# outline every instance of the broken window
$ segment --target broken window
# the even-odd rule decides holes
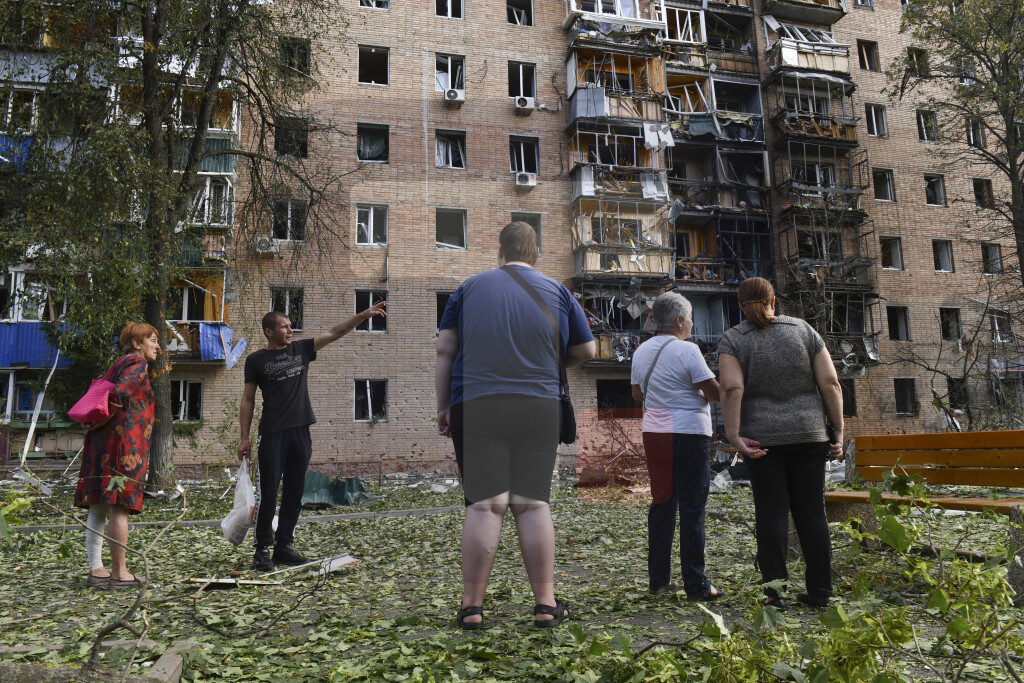
[[[881,254],[882,269],[903,270],[901,247],[901,239],[898,237],[879,237],[879,246]]]
[[[356,379],[354,383],[354,421],[377,423],[387,421],[387,379]]]
[[[67,301],[57,300],[51,295],[50,288],[27,272],[9,270],[0,287],[0,319],[29,322],[56,321],[67,313]]]
[[[517,62],[508,62],[508,89],[510,97],[535,97],[535,66],[532,64]]]
[[[357,314],[381,302],[387,301],[387,291],[355,291],[355,309],[354,313]],[[355,329],[358,331],[377,332],[387,332],[387,316],[374,316],[358,324]]]
[[[171,379],[172,420],[176,422],[196,422],[202,420],[203,385],[202,380],[175,380]]]
[[[435,135],[435,165],[439,168],[466,169],[465,147],[466,138],[464,132],[448,131],[437,131]]]
[[[830,187],[835,185],[835,167],[831,164],[812,162],[803,162],[795,161],[793,164],[793,181],[797,183],[814,186],[825,187]]]
[[[206,320],[205,312],[206,294],[201,288],[194,286],[176,286],[170,288],[168,292],[166,312],[166,319],[172,321],[202,321]]]
[[[388,240],[388,206],[359,205],[357,209],[357,243],[362,245],[387,244]]]
[[[290,37],[279,37],[279,58],[284,75],[299,75],[306,76],[310,74],[311,56],[311,42],[308,38]]]
[[[878,137],[888,137],[886,109],[885,105],[875,104],[865,104],[865,117],[868,135]]]
[[[935,111],[917,110],[917,122],[919,139],[923,141],[938,141],[939,135],[937,120]]]
[[[957,308],[945,308],[939,307],[940,330],[942,339],[948,341],[959,341],[962,333],[961,328],[960,310]]]
[[[384,47],[364,46],[359,46],[358,77],[358,82],[366,84],[389,85],[389,49]]]
[[[435,90],[444,92],[450,89],[465,90],[465,85],[464,73],[465,67],[464,57],[455,55],[437,54],[435,58]]]
[[[966,139],[968,146],[978,149],[986,149],[986,144],[983,121],[974,118],[968,117],[966,121]]]
[[[853,0],[856,7],[868,9],[873,9],[873,0]]]
[[[907,307],[901,306],[886,306],[889,335],[890,340],[910,341],[909,324],[909,316]]]
[[[33,90],[16,90],[0,90],[0,128],[11,132],[32,130],[35,125],[36,111],[36,100],[37,92]]]
[[[357,124],[357,157],[358,161],[375,162],[389,162],[389,127],[385,125]]]
[[[541,213],[511,212],[511,222],[525,222],[533,227],[537,235],[538,252],[542,252],[541,229]]]
[[[308,204],[305,200],[297,199],[279,199],[274,202],[272,208],[272,232],[275,239],[295,241],[303,241],[305,238]]]
[[[450,18],[462,19],[463,15],[463,0],[435,0],[436,12],[436,16]]]
[[[287,316],[290,320],[294,330],[301,330],[303,326],[304,290],[300,288],[272,288],[270,290],[270,311],[281,313]]]
[[[988,274],[1002,274],[1001,251],[1001,247],[998,243],[981,244],[982,254],[982,261],[983,273]]]
[[[910,75],[918,77],[926,77],[930,75],[930,69],[928,55],[927,51],[921,48],[907,47],[907,70]]]
[[[232,224],[233,187],[229,179],[225,177],[200,175],[199,180],[199,186],[194,203],[193,222],[200,224],[224,226]]]
[[[861,69],[876,72],[880,71],[880,65],[878,51],[878,43],[871,41],[857,40],[860,66]]]
[[[827,233],[804,231],[797,231],[798,249],[798,255],[802,258],[806,258],[818,260],[837,260],[841,258],[841,242],[839,234],[832,232]]]
[[[976,205],[978,208],[991,209],[995,207],[992,184],[992,180],[975,178],[973,181],[973,187]]]
[[[925,174],[924,178],[926,186],[926,204],[936,206],[946,206],[946,201],[944,187],[944,176],[936,174]]]
[[[966,378],[960,378],[946,377],[948,403],[950,409],[967,409],[969,401],[969,396]]]
[[[1009,342],[1013,341],[1013,337],[1011,329],[1011,323],[1009,313],[1005,311],[991,311],[988,315],[992,333],[992,341],[999,343]]]
[[[360,7],[384,10],[389,10],[390,7],[389,0],[360,0]]]
[[[893,177],[893,172],[889,169],[884,169],[874,168],[872,171],[872,179],[875,199],[881,201],[895,201],[895,197]]]
[[[857,417],[857,410],[855,386],[854,380],[849,378],[840,378],[839,381],[841,389],[843,402],[843,417]]]
[[[894,378],[895,408],[896,414],[901,415],[916,415],[918,410],[917,404],[916,383],[914,378]]]
[[[274,126],[275,139],[274,144],[274,150],[278,154],[302,158],[306,158],[308,154],[308,144],[309,122],[306,118],[280,116],[275,119]]]
[[[977,82],[975,78],[976,72],[973,59],[969,57],[966,57],[962,59],[960,64],[958,81],[961,85],[970,86],[975,85]]]
[[[467,221],[467,212],[463,209],[443,209],[437,208],[435,216],[435,240],[438,247],[465,249],[467,245],[466,225]]]
[[[69,97],[59,89],[51,87],[49,91],[38,93],[36,101],[36,116],[35,125],[55,135],[64,136],[85,135],[90,128],[102,125],[107,118],[108,96],[106,89],[100,88],[85,96],[77,95]],[[211,129],[219,126],[217,116],[220,110],[216,101],[210,124]],[[227,128],[232,124],[233,107],[228,106],[229,121]],[[0,111],[3,110],[3,95],[0,93]],[[225,92],[230,102],[231,94]]]
[[[440,327],[444,314],[446,308],[453,292],[443,292],[439,291],[435,292],[436,298],[435,302],[436,310],[437,329],[440,330]]]
[[[952,242],[948,240],[932,240],[933,247],[934,267],[936,272],[954,272],[954,268],[952,250]]]
[[[533,26],[533,11],[532,0],[507,0],[507,19],[508,23],[516,25]]]
[[[635,418],[642,417],[642,408],[633,400],[630,378],[620,379],[597,379],[595,383],[598,413],[598,420],[605,420],[621,418]]]
[[[510,170],[513,172],[538,173],[539,159],[539,144],[537,138],[516,137],[514,136],[510,138]]]

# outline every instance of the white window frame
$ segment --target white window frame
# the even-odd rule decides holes
[[[49,294],[49,288],[42,283],[32,280],[32,269],[24,268],[10,268],[5,277],[10,286],[9,293],[9,308],[5,311],[0,311],[1,320],[5,322],[42,322],[47,321],[48,307],[54,303]],[[56,311],[58,320],[64,317],[67,312],[67,302],[61,301],[59,310]],[[30,311],[26,311],[26,306],[30,305],[35,301],[39,302]]]
[[[539,138],[516,136],[510,136],[510,171],[514,173],[539,173]],[[533,169],[529,169],[532,163]]]
[[[986,147],[986,142],[984,128],[984,123],[979,119],[968,118],[966,121],[966,137],[967,145],[972,148],[984,150]]]
[[[1008,312],[997,309],[990,309],[987,315],[989,317],[993,343],[1007,343],[1013,341],[1012,324]]]
[[[465,57],[461,55],[440,53],[435,53],[435,91],[444,92],[450,89],[465,90]]]
[[[278,237],[274,232],[272,224],[272,236],[276,239],[287,241],[300,242],[305,241],[308,217],[308,202],[302,199],[286,198],[279,198],[273,201],[272,216],[272,222],[274,219],[273,212],[279,204],[287,205],[286,228],[285,237]],[[293,236],[293,230],[296,226],[293,223],[293,208],[299,205],[304,206],[305,210],[302,227],[302,239]]]
[[[514,7],[506,0],[506,18],[508,24],[519,26],[533,26],[535,22],[535,9],[533,0],[524,0],[529,7],[525,10]],[[509,20],[510,13],[515,17],[515,21]]]
[[[387,290],[369,290],[357,289],[354,293],[354,314],[358,314],[362,311],[367,309],[378,303],[387,301]],[[387,333],[387,319],[383,316],[373,316],[368,319],[358,324],[355,329],[356,331],[380,334]],[[367,295],[368,303],[362,304],[359,299],[363,295]]]
[[[435,164],[437,168],[445,168],[459,170],[467,169],[466,148],[466,133],[462,131],[438,130],[435,133]],[[460,156],[462,165],[456,165],[459,161]]]
[[[892,260],[893,265],[887,266],[882,266],[882,270],[903,270],[902,249],[902,241],[901,237],[895,236],[880,236],[879,240],[891,240],[895,247],[894,256]]]
[[[932,240],[933,254],[933,261],[938,257],[938,263],[934,263],[935,268],[935,272],[950,273],[955,272],[955,266],[952,249],[953,241],[944,239]],[[943,252],[937,253],[937,248],[941,248]]]
[[[389,379],[385,378],[361,378],[354,380],[353,407],[353,420],[356,422],[388,422]],[[372,412],[373,408],[373,404],[371,396],[371,383],[383,383],[384,395],[383,408],[383,417],[375,420]],[[359,417],[356,412],[358,404],[356,400],[356,392],[364,391],[365,394],[368,412],[371,413],[368,417]]]
[[[0,392],[2,392],[4,400],[4,409],[0,416],[0,424],[9,424],[12,419],[13,415],[15,399],[15,377],[16,371],[12,370],[0,370]]]
[[[0,101],[0,129],[9,133],[15,133],[20,132],[25,133],[33,131],[37,127],[41,90],[33,88],[11,87],[9,88],[0,88],[5,91],[3,101]],[[31,98],[29,124],[27,128],[22,126],[11,131],[10,127],[14,108],[14,101],[15,95],[21,93],[31,93]]]
[[[365,204],[358,204],[356,220],[356,244],[361,245],[388,245],[389,207],[385,205]],[[374,236],[378,231],[381,217],[383,221],[383,241],[375,241]]]
[[[944,175],[928,173],[923,175],[926,185],[926,205],[930,206],[943,207],[947,207],[947,200],[945,190]],[[937,180],[936,186],[938,203],[932,203],[927,200],[927,189],[929,184]]]
[[[373,85],[385,87],[390,86],[390,48],[381,46],[369,45],[358,45],[357,62],[357,83],[364,85]],[[386,81],[382,83],[374,81],[365,81],[359,80],[359,60],[365,49],[370,53],[374,53],[378,51],[383,51],[386,56],[386,71],[385,75]]]
[[[697,45],[706,43],[706,31],[704,14],[701,10],[675,7],[666,7],[666,24],[674,29],[678,37],[669,41]]]
[[[450,19],[458,19],[460,20],[465,18],[464,0],[440,0],[446,3],[446,14],[441,14],[437,12],[437,8],[438,0],[435,0],[435,16]],[[458,12],[457,16],[455,12],[456,8]]]
[[[390,0],[359,0],[359,6],[362,8],[366,8],[385,11],[389,11],[390,7]]]
[[[229,227],[233,224],[234,195],[235,191],[234,185],[230,177],[222,174],[202,174],[198,176],[200,183],[193,201],[193,224]],[[223,205],[223,210],[219,211],[215,209],[217,203],[214,193],[218,187],[223,188],[223,194],[219,202]]]
[[[936,112],[931,110],[917,110],[916,115],[919,136],[919,140],[926,142],[939,142],[939,130]]]
[[[203,380],[184,379],[171,379],[171,384],[172,406],[175,389],[175,383],[178,383],[177,392],[179,404],[179,411],[172,415],[173,422],[195,423],[203,421],[204,388],[204,384]],[[192,419],[187,418],[183,415],[187,412],[188,404],[188,399],[191,392],[196,387],[198,387],[199,395],[199,417]]]
[[[832,45],[838,44],[829,30],[819,27],[814,28],[779,22],[779,29],[778,33],[780,37],[789,39],[805,43],[816,43]]]
[[[456,250],[468,250],[468,211],[464,209],[459,209],[439,207],[435,209],[435,244],[437,248],[442,248]],[[462,245],[444,242],[437,240],[438,218],[442,213],[449,214],[457,214],[461,217],[462,223]]]
[[[509,95],[512,97],[535,97],[536,89],[536,65],[532,63],[512,61],[508,61],[509,81]],[[518,92],[515,92],[512,76],[514,69],[518,69]],[[525,77],[528,71],[530,78]]]
[[[972,182],[972,193],[975,198],[975,204],[976,208],[985,209],[993,209],[995,205],[994,189],[991,179],[985,178],[971,178]],[[978,203],[977,198],[977,183],[981,182],[985,188],[987,204],[983,205]]]
[[[865,118],[868,135],[872,137],[888,138],[887,112],[885,105],[870,103],[865,103]]]
[[[894,173],[892,169],[876,167],[872,167],[872,183],[874,187],[874,197],[876,201],[885,201],[894,203],[896,200],[894,178]],[[879,197],[878,186],[875,180],[875,175],[877,171],[885,175],[888,195],[888,197]]]
[[[212,294],[203,288],[193,284],[187,284],[185,285],[175,285],[169,288],[171,290],[181,290],[182,307],[181,318],[167,318],[168,322],[177,323],[185,323],[206,321],[205,314],[205,297]],[[190,300],[187,290],[194,290],[203,293],[203,310],[198,313],[198,317],[190,318]]]
[[[303,329],[305,321],[305,289],[301,287],[294,287],[283,286],[279,287],[270,287],[267,312],[274,311],[274,294],[277,292],[285,292],[285,310],[280,312],[289,318],[293,325],[293,330],[300,331]],[[302,318],[300,326],[294,326],[295,321],[292,315],[294,303],[293,297],[296,293],[300,294],[302,298]]]

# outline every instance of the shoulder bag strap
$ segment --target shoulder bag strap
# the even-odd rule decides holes
[[[118,375],[119,371],[119,366],[126,362],[125,361],[129,359],[129,354],[120,359],[112,365],[102,379],[110,381],[114,381]]]
[[[510,275],[533,299],[541,309],[552,328],[554,335],[556,355],[559,367],[559,377],[562,387],[567,387],[567,378],[562,350],[561,348],[559,327],[550,308],[535,289],[513,268],[507,265],[500,268]]]
[[[650,379],[660,356],[665,349],[678,339],[673,336],[670,340],[662,345],[655,356],[649,369],[646,375],[642,389],[643,394],[646,395]]]

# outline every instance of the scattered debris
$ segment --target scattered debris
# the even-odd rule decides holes
[[[359,560],[348,554],[342,554],[302,564],[288,567],[265,574],[265,576],[270,576],[304,568],[320,567],[319,574],[322,575],[329,573],[343,566],[351,564],[358,563]]]
[[[360,502],[367,504],[374,502],[378,498],[367,493],[361,479],[357,478],[348,478],[344,479],[330,478],[313,470],[309,470],[306,476],[304,493],[302,499],[302,505],[321,504],[333,506],[350,506]]]
[[[187,582],[202,584],[198,590],[233,588],[240,586],[278,586],[283,584],[278,581],[254,580],[227,578],[189,578]]]
[[[43,495],[48,496],[52,494],[52,489],[43,483],[40,479],[30,472],[20,467],[11,475],[16,479],[24,482]]]

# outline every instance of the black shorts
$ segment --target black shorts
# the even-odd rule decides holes
[[[549,502],[551,483],[558,447],[560,414],[560,400],[502,393],[451,405],[450,424],[457,462],[464,489],[467,505],[507,492],[542,502]]]

